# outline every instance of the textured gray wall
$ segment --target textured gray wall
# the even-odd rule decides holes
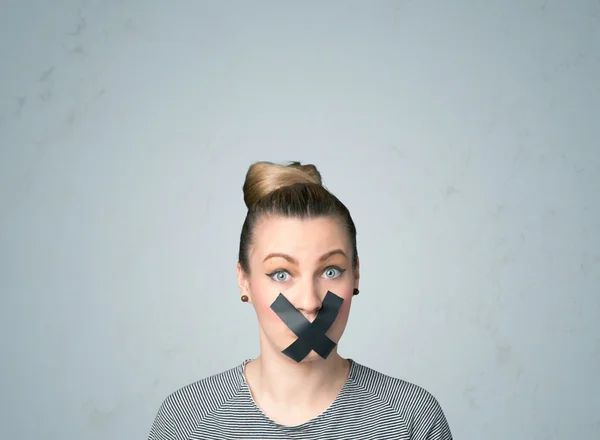
[[[361,295],[356,299],[340,353],[381,371],[421,384],[439,398],[457,439],[477,440],[598,438],[600,434],[600,51],[600,1],[285,1],[79,1],[3,0],[0,18],[0,344],[1,438],[65,440],[145,438],[162,398],[179,386],[231,367],[258,354],[256,323],[251,307],[240,302],[234,275],[238,238],[245,212],[241,189],[246,168],[255,160],[301,160],[317,164],[326,185],[349,206],[357,222],[362,263]]]

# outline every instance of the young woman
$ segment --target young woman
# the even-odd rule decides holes
[[[345,205],[321,185],[321,175],[314,166],[296,162],[286,165],[258,162],[249,167],[243,189],[248,212],[241,233],[237,274],[242,302],[254,307],[259,325],[260,355],[229,370],[187,385],[168,396],[161,406],[149,435],[150,440],[224,439],[344,439],[451,440],[452,434],[438,401],[426,390],[409,382],[384,375],[338,354],[337,345],[346,326],[353,296],[359,293],[359,264],[354,223]]]

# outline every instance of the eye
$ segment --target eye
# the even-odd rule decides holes
[[[266,275],[270,277],[270,278],[277,282],[283,282],[288,281],[291,276],[286,270],[278,270],[276,271]]]
[[[329,279],[333,279],[337,278],[342,275],[345,271],[345,270],[335,266],[331,266],[327,268],[326,268],[324,272],[324,276]]]

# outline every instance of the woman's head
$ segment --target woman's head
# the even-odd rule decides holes
[[[287,165],[258,162],[249,168],[244,185],[244,197],[248,210],[241,234],[238,267],[238,281],[242,294],[246,295],[255,308],[259,322],[262,350],[281,352],[297,338],[269,307],[281,292],[311,322],[316,316],[328,290],[344,299],[340,312],[328,335],[334,342],[338,342],[344,330],[349,313],[353,290],[358,287],[359,267],[355,227],[349,212],[342,202],[322,186],[320,174],[314,165],[302,165],[296,161]],[[314,360],[319,358],[313,351],[304,361]]]

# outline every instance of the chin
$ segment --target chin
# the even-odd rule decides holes
[[[314,362],[324,361],[326,359],[324,359],[315,352],[313,351],[312,351],[299,363],[302,364]],[[332,356],[334,352],[332,352],[328,357],[328,358]]]

